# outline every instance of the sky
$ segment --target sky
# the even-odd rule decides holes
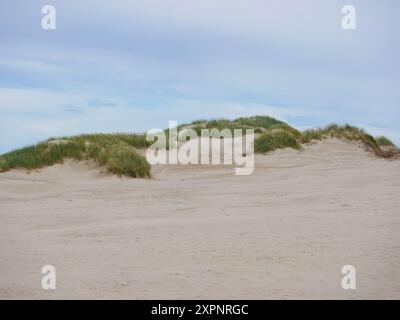
[[[232,119],[239,116],[270,115],[301,129],[336,123],[347,123],[364,128],[373,135],[386,135],[400,146],[400,41],[400,3],[395,0],[200,0],[107,0],[43,0],[1,0],[0,5],[0,154],[52,137],[97,132],[145,132],[152,128],[167,128],[169,119],[182,123],[198,119],[221,118]],[[356,8],[356,30],[343,30],[341,23],[343,6],[349,4]],[[41,25],[43,5],[54,5],[56,12],[56,30],[44,30]]]

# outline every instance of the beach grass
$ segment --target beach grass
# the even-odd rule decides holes
[[[46,141],[30,146],[15,150],[0,156],[0,171],[6,171],[15,168],[36,169],[52,165],[58,163],[62,163],[65,159],[86,160],[93,160],[99,165],[106,168],[110,172],[119,175],[124,175],[132,177],[150,177],[150,166],[147,162],[144,156],[140,155],[137,149],[142,149],[148,146],[144,135],[128,134],[90,134],[70,137],[52,138]]]
[[[254,151],[257,153],[266,153],[278,149],[285,148],[289,147],[295,149],[301,149],[301,145],[295,135],[291,131],[286,128],[281,127],[277,128],[271,129],[263,133],[257,138],[255,139],[254,144]]]
[[[380,136],[375,138],[378,144],[378,145],[383,146],[394,146],[394,143],[386,137],[384,136]]]
[[[62,163],[65,159],[86,160],[92,160],[109,172],[119,175],[147,178],[151,175],[151,167],[140,151],[150,146],[152,142],[146,141],[146,134],[130,134],[122,133],[108,134],[100,133],[98,134],[85,134],[69,137],[62,137],[52,138],[34,145],[22,148],[0,155],[0,173],[15,168],[24,168],[30,170],[50,166],[57,163]],[[244,135],[246,129],[253,129],[256,135],[254,143],[254,149],[256,153],[266,153],[283,148],[292,148],[298,150],[302,150],[302,145],[317,140],[332,138],[359,142],[369,151],[379,157],[388,158],[398,154],[398,150],[390,140],[383,136],[375,138],[362,129],[348,125],[341,126],[334,124],[321,128],[306,130],[302,132],[279,120],[266,116],[255,116],[253,117],[243,117],[232,120],[225,119],[203,120],[198,120],[191,123],[178,126],[179,130],[190,128],[200,135],[202,129],[232,130],[241,129]],[[164,130],[167,135],[168,130]]]
[[[300,139],[301,143],[308,143],[314,140],[321,140],[327,138],[336,138],[344,140],[360,142],[368,151],[370,151],[379,157],[386,157],[386,153],[380,147],[382,144],[377,140],[384,141],[386,140],[391,141],[385,137],[381,137],[377,139],[370,135],[363,129],[355,127],[350,125],[346,125],[340,126],[336,124],[332,124],[325,127],[321,128],[306,130],[302,133],[302,135]]]

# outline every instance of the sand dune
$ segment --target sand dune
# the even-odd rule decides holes
[[[352,144],[333,139],[306,146],[303,151],[279,150],[267,155],[256,155],[254,175],[236,177],[231,166],[159,166],[152,168],[154,179],[131,179],[105,175],[93,166],[71,161],[27,174],[23,169],[0,173],[0,298],[118,298],[135,299],[224,298],[247,299],[298,298],[302,299],[349,298],[400,298],[400,161],[379,159]],[[57,272],[57,290],[41,289],[41,267],[47,264],[55,265]],[[341,267],[349,263],[357,269],[357,290],[341,289]]]

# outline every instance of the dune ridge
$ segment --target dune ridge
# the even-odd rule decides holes
[[[145,178],[151,176],[151,168],[142,151],[152,144],[146,140],[146,134],[86,134],[70,137],[51,138],[46,141],[0,155],[0,173],[11,169],[22,168],[30,170],[61,163],[67,159],[75,159],[81,161],[92,160],[109,172],[120,176],[123,175],[135,178]],[[189,127],[200,135],[202,129],[226,129],[230,130],[239,129],[253,129],[256,134],[254,145],[254,151],[261,154],[283,148],[302,149],[303,145],[314,141],[329,138],[336,138],[359,142],[368,151],[381,158],[399,158],[400,152],[388,138],[384,137],[374,138],[363,130],[349,125],[342,126],[332,125],[322,128],[308,130],[301,132],[285,123],[267,116],[253,116],[255,117],[239,118],[232,120],[221,119],[215,120],[198,120],[191,123],[178,126],[178,131]]]

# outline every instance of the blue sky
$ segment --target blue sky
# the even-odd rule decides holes
[[[348,123],[363,127],[373,134],[385,134],[400,145],[400,61],[400,44],[398,40],[400,25],[400,4],[396,1],[351,0],[345,1],[323,0],[213,0],[170,0],[122,1],[86,0],[40,1],[2,0],[0,4],[0,153],[54,136],[96,132],[139,132],[168,126],[168,119],[184,122],[201,118],[233,117],[264,114],[279,118],[300,129],[333,123]],[[345,31],[341,28],[342,5],[353,4],[357,11],[357,30]],[[42,5],[55,5],[57,15],[57,30],[48,31],[41,29]]]

